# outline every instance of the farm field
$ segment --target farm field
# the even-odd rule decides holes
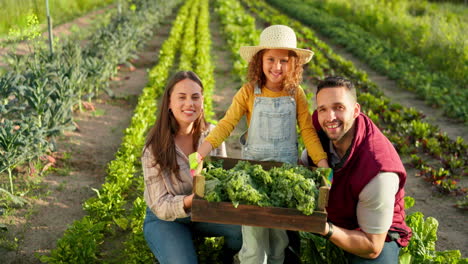
[[[200,75],[205,85],[206,109],[209,118],[215,121],[222,117],[236,91],[241,85],[246,65],[238,56],[238,46],[256,43],[261,29],[271,24],[286,24],[295,29],[300,44],[317,52],[305,71],[303,88],[312,94],[317,80],[331,74],[344,75],[357,83],[364,111],[374,120],[394,143],[404,159],[408,175],[406,195],[415,198],[415,204],[407,213],[421,212],[425,217],[433,217],[439,221],[436,246],[437,251],[458,250],[466,259],[468,230],[466,193],[467,159],[466,136],[467,124],[454,117],[448,118],[440,107],[429,106],[413,92],[404,90],[399,80],[372,69],[369,62],[351,52],[324,32],[316,33],[313,25],[291,15],[282,7],[274,8],[278,1],[217,1],[198,0],[178,1],[166,5],[150,4],[144,0],[139,0],[128,6],[123,19],[112,20],[112,11],[102,23],[104,27],[124,21],[126,30],[116,46],[108,46],[89,36],[103,34],[104,30],[93,27],[82,41],[83,51],[62,49],[95,61],[94,68],[98,74],[81,76],[88,88],[73,88],[74,93],[66,95],[80,100],[60,101],[60,105],[65,104],[63,112],[70,110],[71,116],[54,123],[42,118],[43,124],[60,133],[48,133],[39,138],[42,149],[21,148],[34,155],[18,158],[22,161],[0,168],[0,188],[20,198],[18,202],[4,191],[0,197],[0,259],[2,263],[75,263],[129,263],[152,262],[152,257],[144,242],[141,231],[144,208],[139,158],[146,131],[154,122],[158,98],[169,75],[179,69],[192,69]],[[6,135],[17,134],[27,139],[31,132],[20,129],[26,125],[7,121],[20,121],[18,110],[23,98],[19,96],[13,97],[15,87],[7,82],[18,81],[6,72],[0,78],[1,99],[2,103],[0,125]],[[201,245],[201,263],[216,263],[216,240]],[[240,157],[238,137],[245,127],[242,123],[226,142],[229,156]],[[88,71],[90,66],[78,60],[71,61]],[[109,61],[109,66],[102,65],[100,72],[95,63],[103,60]],[[134,15],[153,20],[150,27]],[[33,123],[37,121],[35,111],[28,111]],[[130,32],[132,27],[139,28],[144,34]],[[135,39],[135,43],[126,45],[126,39]],[[25,69],[18,66],[14,71],[19,74]],[[4,166],[9,161],[3,157],[0,165]],[[18,59],[19,65],[33,65]],[[451,260],[461,258],[452,252]],[[150,16],[156,10],[162,14],[157,16]],[[2,144],[0,151],[5,154],[6,147]],[[421,106],[417,109],[408,109],[407,106]],[[57,79],[51,78],[48,82],[54,83]],[[417,110],[425,112],[425,118]]]
[[[21,0],[17,1],[7,0],[2,0],[2,8],[0,11],[0,16],[2,19],[0,22],[0,40],[11,42],[15,42],[25,38],[31,29],[32,15],[35,14],[35,19],[39,23],[38,27],[44,31],[47,29],[47,10],[45,1],[29,0]],[[107,6],[116,1],[110,0],[99,1],[97,0],[49,0],[49,13],[53,18],[52,23],[55,26],[68,22],[72,19],[80,16],[100,7]]]

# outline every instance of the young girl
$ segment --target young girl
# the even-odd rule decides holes
[[[295,32],[290,28],[283,25],[274,25],[262,30],[259,46],[245,46],[240,48],[240,55],[249,62],[248,71],[248,82],[238,91],[224,117],[209,135],[198,149],[199,160],[203,158],[214,148],[220,145],[230,134],[241,118],[246,115],[249,128],[248,133],[241,136],[242,150],[242,158],[247,159],[266,161],[271,160],[296,164],[298,160],[296,121],[299,125],[301,134],[310,157],[320,167],[328,167],[327,158],[312,124],[307,101],[304,91],[299,85],[302,79],[303,64],[309,62],[313,55],[313,51],[297,48]],[[288,238],[285,230],[281,230],[258,227],[242,226],[243,244],[239,257],[242,263],[260,264],[265,263],[284,263],[284,250],[288,243]]]
[[[206,123],[203,114],[203,86],[197,75],[190,71],[182,71],[175,74],[167,85],[162,101],[157,121],[147,136],[142,162],[145,185],[144,197],[147,205],[147,209],[144,224],[144,235],[148,245],[153,253],[161,264],[173,263],[190,264],[197,263],[197,257],[192,238],[193,234],[205,236],[224,236],[226,248],[223,263],[230,263],[234,254],[241,250],[241,226],[196,222],[191,222],[190,213],[193,197],[193,181],[189,166],[189,161],[187,156],[195,151],[211,129],[210,125]],[[225,148],[223,144],[212,151],[212,155],[225,156]]]

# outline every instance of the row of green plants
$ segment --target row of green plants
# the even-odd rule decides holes
[[[194,72],[196,72],[203,81],[204,87],[204,115],[208,122],[215,124],[218,122],[213,119],[214,115],[213,106],[213,95],[215,91],[214,66],[212,62],[211,51],[212,44],[210,28],[210,20],[209,1],[202,1],[199,15],[197,23],[197,56],[194,57]]]
[[[343,59],[337,55],[325,44],[319,40],[311,29],[296,21],[286,18],[280,19],[280,16],[272,16],[273,21],[269,23],[285,23],[292,25],[298,34],[299,42],[303,47],[308,47],[315,51],[314,62],[310,65],[311,75],[321,79],[328,75],[342,75],[354,81],[359,93],[359,100],[363,108],[395,145],[400,154],[404,155],[417,154],[424,158],[426,171],[421,171],[421,175],[426,175],[428,180],[438,186],[441,191],[447,192],[463,193],[467,190],[459,186],[460,178],[468,175],[466,165],[468,161],[467,154],[467,146],[460,137],[452,141],[446,134],[441,132],[439,128],[424,121],[423,115],[413,108],[406,108],[389,100],[374,83],[370,81],[365,73],[356,69],[352,63]],[[303,10],[307,10],[307,4],[302,10],[300,5],[284,5],[281,1],[269,0],[286,12],[296,15],[303,14]],[[436,159],[437,163],[431,164],[430,159]],[[262,3],[260,0],[254,3]],[[259,7],[257,11],[263,11]],[[268,14],[264,14],[264,20]]]
[[[183,35],[176,46],[170,45],[172,41],[170,38],[165,41],[168,43],[167,48],[172,48],[171,52],[175,55],[178,51],[180,55],[178,70],[191,70],[196,72],[204,83],[204,114],[211,123],[215,122],[211,118],[214,114],[212,108],[212,95],[214,91],[214,68],[211,61],[211,36],[209,28],[209,0],[189,0],[186,5],[191,5],[190,10],[191,15],[185,22]],[[129,239],[125,243],[125,254],[126,263],[142,263],[154,259],[153,254],[149,252],[146,242],[143,236],[143,221],[146,210],[146,204],[143,199],[144,181],[140,178],[136,194],[136,198],[133,204],[134,207],[130,216],[133,223]],[[219,263],[219,258],[222,247],[222,239],[213,237],[209,238],[198,237],[195,240],[200,263]],[[187,13],[182,8],[179,12],[178,17],[186,17]],[[193,39],[194,43],[186,42],[187,39]],[[198,10],[198,15],[194,14],[193,10]],[[162,49],[161,54],[167,54]]]
[[[57,249],[52,251],[51,257],[43,257],[43,261],[51,263],[65,262],[71,259],[77,260],[81,263],[92,263],[101,261],[104,256],[99,253],[99,245],[105,242],[105,236],[112,236],[115,229],[130,231],[124,243],[124,249],[119,256],[111,256],[114,261],[129,263],[153,262],[154,257],[147,247],[143,236],[142,229],[146,206],[143,196],[144,185],[142,177],[135,177],[135,175],[141,176],[140,159],[146,133],[155,120],[157,108],[156,100],[163,92],[169,73],[174,68],[176,55],[180,52],[179,70],[186,70],[200,69],[200,76],[205,83],[204,77],[213,84],[205,87],[204,93],[211,94],[214,83],[213,76],[206,76],[212,69],[209,52],[211,48],[204,45],[211,43],[210,39],[199,39],[210,36],[208,27],[209,21],[208,0],[189,0],[181,8],[173,24],[169,38],[165,41],[160,52],[159,63],[149,73],[149,82],[139,99],[130,127],[125,132],[125,136],[121,147],[116,155],[116,159],[109,164],[109,174],[106,178],[106,182],[97,193],[97,197],[90,199],[83,204],[89,215],[79,221],[75,222],[73,227],[68,230],[64,237],[59,240]],[[91,245],[87,247],[86,255],[81,254],[84,250],[68,246],[85,241],[90,241],[94,236],[100,239],[93,240]],[[79,227],[84,223],[87,225],[88,221],[103,228],[85,231]],[[196,50],[184,48],[186,38],[191,38],[195,40],[192,44]],[[211,247],[205,245],[206,241],[200,241],[200,247],[208,251]],[[205,106],[205,115],[212,116],[209,111]],[[194,16],[192,11],[198,9],[198,16]],[[209,63],[203,66],[198,63]]]
[[[391,44],[414,55],[421,57],[431,70],[444,72],[452,79],[466,87],[468,83],[468,52],[465,35],[468,31],[468,26],[466,18],[468,11],[468,6],[453,6],[460,11],[453,12],[437,4],[432,4],[426,1],[413,1],[407,0],[389,1],[354,0],[350,1],[340,0],[308,0],[309,4],[334,16],[342,18],[349,23],[357,25],[381,39],[389,40]]]
[[[413,230],[414,236],[409,247],[401,251],[400,262],[404,263],[457,263],[464,260],[460,260],[461,255],[459,250],[453,250],[441,252],[436,252],[435,247],[436,235],[438,224],[436,219],[429,217],[424,220],[422,213],[417,212],[407,216],[406,221]],[[308,236],[310,239],[303,239],[301,243],[309,246],[301,249],[302,255],[301,257],[304,263],[345,263],[342,258],[343,254],[329,254],[331,251],[336,253],[337,249],[332,244],[323,239]],[[244,0],[243,3],[247,5],[252,4],[249,9],[271,24],[284,24],[292,26],[295,31],[300,37],[300,42],[306,40],[301,33],[306,28],[299,23],[290,19],[271,7],[260,1],[253,2]],[[316,252],[315,257],[320,256],[320,259],[311,259],[312,252]],[[353,67],[352,64],[346,63],[346,68]],[[331,50],[328,48],[329,53],[325,55],[333,54]],[[321,52],[315,48],[313,49],[316,53]],[[241,15],[246,12],[244,11],[235,15]],[[241,29],[236,34],[242,34]],[[413,206],[405,204],[406,208]],[[228,4],[230,4],[226,1],[219,1]],[[306,37],[313,37],[312,34]],[[221,23],[225,26],[229,24]],[[340,63],[344,61],[339,59]],[[321,43],[326,48],[325,44]],[[415,204],[413,199],[412,204]],[[308,30],[310,33],[314,33]]]
[[[15,41],[21,40],[23,38],[30,32],[30,21],[32,17],[36,17],[41,32],[45,31],[47,23],[46,1],[32,0],[2,0],[2,7],[0,10],[0,39]],[[54,25],[62,24],[74,18],[84,14],[92,10],[109,5],[117,1],[115,0],[49,0],[49,10]],[[116,0],[122,2],[122,0]]]
[[[341,45],[378,71],[396,80],[399,86],[413,92],[426,101],[428,105],[440,107],[446,115],[464,122],[468,122],[468,107],[465,103],[468,97],[468,92],[465,82],[453,80],[444,72],[430,70],[424,60],[407,52],[386,40],[381,39],[368,32],[359,26],[348,22],[341,18],[329,14],[325,11],[303,1],[295,0],[287,3],[276,0],[269,1],[269,3],[283,10],[287,14],[299,20],[305,24],[314,27],[321,33],[329,37],[336,43]],[[466,68],[466,58],[464,62]],[[466,76],[466,69],[464,75]]]
[[[55,52],[52,56],[46,46],[42,43],[40,38],[31,40],[31,53],[23,55],[17,54],[12,51],[4,57],[8,65],[9,71],[0,77],[0,176],[4,177],[6,171],[10,180],[9,192],[15,196],[13,170],[18,166],[49,152],[53,152],[57,150],[55,139],[64,130],[74,128],[73,117],[73,112],[77,107],[81,108],[82,100],[89,100],[103,91],[113,94],[109,88],[110,78],[116,74],[118,65],[133,57],[136,51],[152,33],[152,26],[160,23],[164,12],[168,11],[168,5],[147,4],[139,0],[127,1],[128,6],[121,13],[113,12],[107,21],[94,31],[91,38],[87,40],[87,44],[82,47],[78,35],[74,35],[69,38],[55,44]],[[141,12],[144,8],[151,7],[161,9],[157,12]]]
[[[127,219],[129,223],[129,234],[124,244],[124,251],[120,256],[116,256],[117,259],[122,259],[126,263],[140,263],[153,262],[154,257],[147,246],[143,234],[143,223],[146,212],[146,203],[143,198],[144,184],[140,169],[141,165],[139,161],[144,144],[145,134],[154,123],[156,121],[157,103],[150,108],[148,108],[150,102],[155,102],[162,94],[171,71],[176,63],[176,56],[179,51],[179,64],[190,64],[190,60],[194,56],[188,56],[181,51],[184,44],[182,40],[188,37],[195,39],[193,24],[196,16],[189,15],[196,6],[195,0],[188,0],[179,10],[177,16],[173,23],[169,38],[165,40],[159,53],[159,60],[157,65],[151,69],[149,73],[150,79],[148,84],[139,98],[139,103],[135,111],[134,118],[141,118],[137,111],[138,107],[147,108],[146,115],[152,117],[151,122],[146,122],[147,126],[139,131],[144,134],[139,134],[140,141],[136,149],[140,150],[135,156],[133,163],[137,172],[134,183],[132,195],[127,198],[128,202],[133,200],[131,213],[122,216],[123,219]],[[192,23],[192,29],[187,29],[190,23]],[[122,229],[128,229],[121,226]],[[187,33],[188,30],[192,34]]]
[[[258,43],[259,35],[259,30],[256,29],[254,19],[246,14],[243,14],[241,4],[237,1],[229,1],[230,5],[219,4],[216,0],[215,4],[217,12],[222,19],[222,23],[228,25],[222,32],[224,38],[226,39],[233,63],[233,74],[243,82],[246,80],[246,70],[248,65],[246,61],[241,58],[239,52],[239,47],[244,46],[252,45],[252,43]],[[245,33],[242,34],[234,34],[241,30]]]

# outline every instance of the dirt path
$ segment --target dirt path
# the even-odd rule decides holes
[[[143,51],[138,54],[138,59],[132,63],[137,69],[130,72],[128,68],[122,68],[116,79],[121,79],[121,81],[112,81],[112,88],[116,98],[110,98],[104,94],[92,102],[97,111],[77,113],[74,117],[80,131],[67,132],[58,140],[59,152],[70,154],[70,158],[64,161],[63,165],[68,171],[65,176],[53,172],[45,177],[41,193],[30,208],[19,211],[17,215],[4,219],[7,222],[11,220],[9,231],[12,239],[19,238],[18,246],[16,251],[7,251],[0,249],[0,263],[40,263],[35,254],[47,254],[54,248],[58,239],[62,236],[64,231],[74,220],[80,219],[86,214],[82,209],[83,202],[89,198],[95,196],[93,188],[99,189],[105,178],[107,163],[112,160],[120,144],[124,129],[128,127],[140,93],[147,83],[147,70],[155,65],[162,42],[169,36],[170,24],[166,24],[159,28],[152,40],[149,41]],[[170,17],[165,21],[172,21],[174,17]]]
[[[414,207],[406,212],[410,213],[418,211],[423,213],[427,217],[434,217],[439,221],[438,238],[436,245],[437,250],[448,250],[459,249],[464,257],[468,257],[468,211],[463,211],[453,206],[457,200],[456,198],[438,193],[430,184],[417,175],[417,171],[413,169],[409,166],[405,166],[408,174],[407,182],[405,187],[406,195],[415,198],[416,202]],[[380,74],[373,70],[366,64],[348,52],[342,47],[334,44],[327,38],[320,35],[316,35],[323,41],[332,48],[334,52],[346,59],[352,61],[356,67],[367,72],[369,79],[378,85],[384,92],[386,96],[390,98],[392,102],[397,102],[406,107],[413,107],[425,114],[427,122],[438,125],[442,132],[446,132],[450,138],[454,139],[458,136],[462,137],[468,143],[468,126],[461,123],[452,121],[444,116],[441,110],[429,107],[421,100],[417,99],[415,94],[404,90],[398,87],[396,82]],[[466,186],[466,178],[462,182],[463,186]]]

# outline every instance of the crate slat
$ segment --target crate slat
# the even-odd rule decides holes
[[[194,186],[195,198],[193,199],[191,217],[192,221],[201,222],[255,226],[290,230],[297,231],[316,232],[324,232],[327,219],[327,214],[325,210],[328,200],[329,186],[322,186],[319,191],[319,197],[317,203],[317,210],[313,214],[308,216],[296,209],[289,208],[269,207],[262,207],[251,205],[239,205],[236,209],[231,202],[209,202],[203,199],[205,180],[203,176],[198,175],[194,177]],[[210,157],[211,160],[216,160],[223,159],[223,169],[232,169],[241,159],[218,157]],[[280,167],[283,163],[268,161],[255,161],[247,160],[253,164],[260,164],[264,169],[268,170],[274,167]]]
[[[326,212],[316,211],[311,215],[307,216],[296,209],[272,207],[262,207],[250,205],[240,205],[236,208],[229,202],[209,202],[196,196],[193,201],[192,208],[192,221],[242,225],[257,226],[298,231],[317,232],[324,232],[327,216]]]

